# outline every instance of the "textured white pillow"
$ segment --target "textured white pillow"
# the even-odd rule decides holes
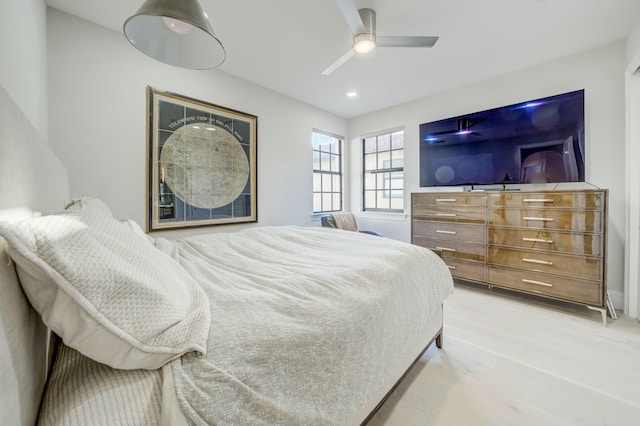
[[[83,195],[79,198],[70,200],[72,201],[67,205],[65,210],[69,213],[79,213],[84,212],[97,213],[102,214],[109,217],[113,217],[112,213],[108,205],[101,200],[97,198],[92,197]]]
[[[210,323],[209,303],[205,293],[189,274],[174,260],[134,233],[129,226],[105,215],[87,211],[78,214],[64,213],[17,222],[0,224],[0,233],[9,243],[8,252],[15,261],[22,286],[34,308],[40,313],[46,325],[60,335],[65,343],[92,359],[119,369],[155,369],[189,351],[206,352],[206,344]]]
[[[123,218],[119,221],[128,226],[135,235],[137,235],[152,244],[154,244],[155,239],[144,232],[144,231],[137,222],[132,219],[128,218]]]

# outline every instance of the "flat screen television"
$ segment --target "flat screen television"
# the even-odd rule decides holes
[[[427,123],[420,125],[420,187],[445,186],[472,186],[493,185],[570,182],[581,182],[585,180],[584,111],[584,90],[571,92]]]

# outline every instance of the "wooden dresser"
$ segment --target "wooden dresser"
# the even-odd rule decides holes
[[[412,193],[412,243],[432,249],[441,250],[443,259],[451,271],[453,277],[468,280],[482,282],[486,281],[486,197],[484,193],[457,192],[459,193]]]
[[[605,324],[607,306],[605,273],[606,257],[607,190],[563,190],[559,191],[516,191],[412,193],[412,243],[433,249],[441,250],[445,261],[455,278],[581,304],[602,312]]]

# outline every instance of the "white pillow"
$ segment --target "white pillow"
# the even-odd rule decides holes
[[[132,232],[147,241],[151,244],[154,244],[155,239],[147,234],[145,232],[137,222],[132,219],[128,218],[123,218],[119,220],[121,222],[130,228]]]
[[[87,211],[79,214],[63,213],[12,223],[0,223],[0,233],[9,243],[8,252],[15,262],[22,286],[31,303],[41,315],[45,324],[58,334],[67,345],[95,360],[119,369],[155,369],[187,352],[196,351],[205,354],[210,321],[209,303],[205,293],[189,274],[174,260],[134,233],[129,226],[105,215]]]
[[[65,209],[69,213],[77,213],[86,212],[97,213],[102,214],[109,217],[113,217],[112,213],[108,205],[101,200],[97,198],[92,197],[84,195],[76,199],[72,199]]]

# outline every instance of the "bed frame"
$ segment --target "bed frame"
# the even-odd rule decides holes
[[[0,238],[0,384],[0,409],[3,424],[18,425],[35,425],[52,355],[51,335],[29,303],[20,286],[15,269],[6,252],[6,242]],[[67,172],[65,168],[1,85],[0,87],[0,220],[13,220],[61,210],[70,198]],[[439,348],[442,343],[442,309],[433,316],[427,333],[409,353],[407,359],[399,360],[392,377],[348,423],[352,425],[365,424],[378,409],[434,340]]]

